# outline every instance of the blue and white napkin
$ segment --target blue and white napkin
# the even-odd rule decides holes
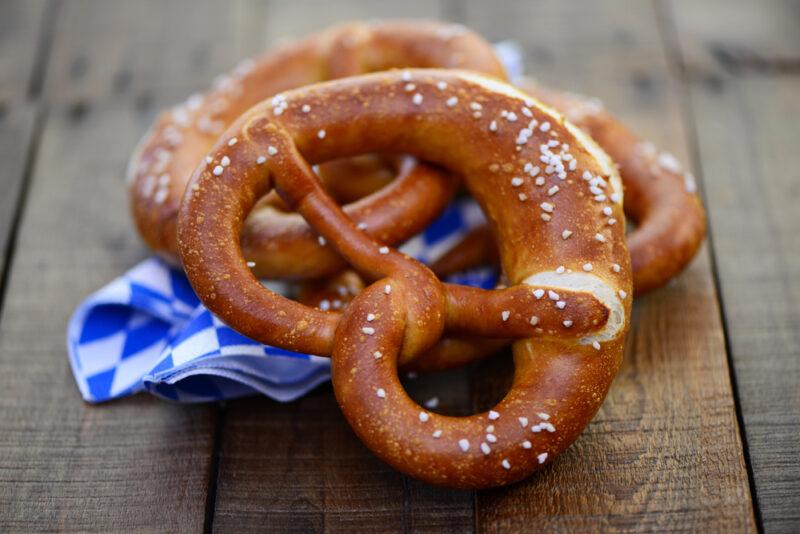
[[[85,300],[76,310],[69,323],[67,337],[68,352],[74,376],[84,399],[90,402],[101,402],[146,390],[157,396],[179,402],[200,402],[227,399],[259,393],[280,401],[293,401],[329,378],[329,359],[321,357],[296,353],[260,344],[243,336],[225,325],[202,305],[189,284],[183,272],[154,257],[144,261]],[[427,230],[406,243],[401,250],[425,262],[435,260],[465,233],[483,222],[483,214],[472,199],[455,201]],[[450,278],[452,282],[489,288],[493,286],[497,275],[490,269],[478,269]]]

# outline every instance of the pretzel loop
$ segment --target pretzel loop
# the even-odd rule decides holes
[[[322,235],[327,238],[343,257],[364,276],[371,279],[385,278],[381,282],[384,288],[395,289],[395,295],[414,293],[417,297],[407,301],[404,311],[404,320],[408,324],[401,345],[407,360],[432,345],[440,337],[444,327],[445,311],[445,297],[443,288],[438,279],[426,266],[390,248],[382,245],[357,228],[321,186],[309,166],[298,152],[292,139],[285,130],[280,129],[273,123],[261,128],[259,123],[247,129],[251,138],[257,138],[261,144],[275,149],[276,155],[269,160],[267,166],[275,179],[275,186],[281,197]]]

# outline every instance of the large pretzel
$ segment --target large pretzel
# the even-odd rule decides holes
[[[437,70],[408,70],[343,79],[284,93],[285,112],[276,117],[269,102],[257,106],[239,119],[214,147],[210,163],[197,169],[186,193],[179,217],[179,244],[182,259],[192,285],[205,304],[231,326],[260,341],[293,350],[332,355],[332,379],[337,399],[354,430],[371,450],[398,469],[431,483],[470,488],[497,486],[524,478],[573,442],[598,409],[619,366],[630,315],[631,274],[622,221],[621,184],[611,161],[593,141],[554,112],[499,81],[472,73]],[[409,153],[464,177],[467,187],[486,213],[510,287],[491,291],[441,284],[429,269],[362,233],[320,186],[308,164],[370,151]],[[246,266],[238,240],[243,220],[256,201],[273,188],[370,283],[341,314],[308,308],[267,291]],[[515,376],[511,390],[493,410],[467,417],[448,417],[429,412],[407,397],[397,377],[397,364],[413,360],[445,332],[514,338]],[[545,185],[538,186],[525,170],[536,160],[544,166]],[[604,177],[603,193],[593,195],[582,173]],[[607,206],[619,217],[620,224],[609,226],[601,212]],[[220,175],[211,172],[224,157],[231,161]],[[561,238],[565,229],[573,232],[570,240]],[[301,112],[307,104],[314,112]]]
[[[255,104],[282,91],[322,80],[398,67],[451,67],[475,70],[503,78],[505,74],[490,45],[478,36],[457,25],[418,21],[414,22],[356,23],[336,27],[298,42],[284,46],[256,61],[244,61],[230,75],[218,77],[211,92],[191,96],[185,103],[162,115],[134,153],[129,166],[131,209],[139,232],[152,249],[169,260],[176,260],[176,218],[182,195],[192,172],[224,130],[240,115]],[[424,228],[441,210],[449,200],[457,182],[454,177],[422,164],[412,163],[402,167],[398,180],[389,187],[347,208],[348,213],[373,236],[389,244],[402,241]],[[257,274],[266,278],[302,278],[331,274],[345,266],[330,248],[317,246],[318,236],[301,221],[265,206],[255,212],[244,228],[243,243],[246,256]],[[271,101],[273,115],[278,116],[286,107],[280,96]],[[342,169],[340,164],[326,171],[342,178]],[[223,160],[217,164],[221,173],[227,162]],[[412,83],[403,88],[413,95]],[[323,137],[327,131],[321,130],[316,134]]]

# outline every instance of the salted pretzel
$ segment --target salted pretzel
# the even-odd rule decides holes
[[[567,119],[590,135],[609,155],[618,166],[625,191],[625,213],[637,226],[627,237],[631,258],[635,294],[642,294],[662,286],[681,272],[695,255],[705,237],[705,217],[693,175],[683,169],[677,159],[667,152],[659,152],[653,144],[642,140],[605,110],[597,100],[572,93],[566,93],[547,89],[526,79],[521,86],[527,93],[562,112]],[[483,263],[496,261],[496,250],[489,231],[478,227],[431,266],[438,275],[443,276]],[[615,224],[618,220],[608,213],[608,224]]]
[[[406,70],[348,78],[283,93],[284,113],[275,116],[270,102],[259,104],[235,122],[211,151],[211,162],[196,169],[179,214],[179,244],[182,261],[194,289],[207,307],[238,331],[260,341],[291,350],[332,356],[332,380],[337,399],[354,431],[374,453],[403,472],[431,483],[464,488],[494,487],[522,479],[571,445],[598,409],[619,366],[630,317],[631,270],[624,238],[621,183],[612,162],[590,138],[551,110],[506,84],[474,73],[451,70]],[[487,216],[510,287],[492,291],[441,283],[427,267],[379,242],[361,230],[324,191],[308,164],[361,153],[390,151],[411,154],[461,176]],[[307,307],[268,291],[247,267],[238,241],[244,219],[258,199],[274,189],[370,283],[341,314]],[[445,417],[421,407],[408,397],[397,378],[397,365],[414,360],[446,333],[514,338],[515,376],[510,392],[490,411],[466,417]],[[603,177],[602,194],[591,193],[582,173]],[[609,226],[601,211],[607,205],[621,223]],[[529,167],[539,164],[545,185],[536,184]],[[212,171],[225,157],[230,162],[218,176]]]
[[[401,22],[354,23],[336,27],[280,48],[255,61],[245,60],[230,74],[216,79],[212,91],[191,96],[186,102],[161,115],[150,132],[145,135],[129,163],[130,203],[135,223],[144,240],[156,252],[170,261],[177,261],[176,218],[182,195],[192,172],[224,130],[240,115],[256,103],[288,89],[323,80],[398,67],[442,67],[465,68],[504,78],[506,73],[487,42],[459,25],[417,21]],[[442,210],[453,194],[457,178],[420,163],[407,163],[390,187],[365,198],[345,210],[372,235],[389,244],[400,242],[420,231]],[[299,218],[286,216],[267,204],[252,214],[243,231],[243,247],[255,273],[266,278],[301,278],[333,274],[344,266],[332,249],[317,246],[318,236]],[[320,172],[332,176],[334,182],[349,179],[347,166],[334,164],[321,167]],[[277,95],[271,100],[272,113],[278,117],[285,109],[285,102]],[[226,161],[220,161],[219,172],[225,169]],[[404,89],[413,95],[412,83]],[[326,131],[321,129],[316,135],[324,138]]]

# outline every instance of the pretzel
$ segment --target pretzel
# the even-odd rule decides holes
[[[692,174],[683,170],[677,159],[669,153],[658,151],[652,143],[643,141],[606,111],[597,100],[570,93],[559,92],[544,88],[526,79],[521,85],[527,93],[564,113],[565,117],[588,134],[605,150],[618,166],[626,194],[625,213],[637,226],[627,237],[631,258],[635,294],[642,294],[662,286],[681,272],[693,258],[702,243],[705,233],[705,221],[704,212]],[[484,262],[496,263],[495,247],[490,234],[485,228],[477,228],[430,266],[440,276],[445,276]],[[616,223],[616,218],[608,216],[608,224]]]
[[[495,79],[463,71],[432,69],[373,74],[324,83],[284,93],[285,113],[275,116],[270,102],[259,104],[238,120],[212,149],[211,162],[196,169],[178,215],[180,256],[193,287],[206,306],[243,335],[287,349],[332,356],[332,379],[337,400],[354,431],[375,454],[399,470],[430,483],[466,488],[500,486],[526,477],[570,445],[596,413],[619,366],[630,317],[631,270],[624,238],[621,183],[612,163],[595,143],[554,111]],[[408,153],[460,175],[487,215],[510,287],[492,291],[441,283],[427,267],[379,242],[356,226],[322,188],[308,164],[361,153],[390,151]],[[247,267],[238,241],[243,221],[257,200],[273,188],[370,283],[342,313],[321,311],[281,297],[264,288]],[[397,366],[413,361],[445,333],[514,338],[515,378],[508,395],[490,411],[466,417],[446,417],[427,411],[408,397],[397,379]],[[537,186],[527,172],[538,159],[545,158],[546,186]],[[590,195],[583,172],[605,178],[603,195]],[[608,205],[621,221],[610,227],[598,211]],[[231,162],[218,177],[211,171],[225,157]],[[316,134],[322,128],[328,133],[323,140]]]
[[[151,248],[170,262],[177,262],[176,219],[182,195],[192,172],[224,130],[240,115],[253,105],[284,90],[328,79],[397,67],[450,67],[465,68],[504,78],[506,74],[487,42],[459,25],[417,21],[411,22],[356,23],[336,27],[283,47],[257,60],[245,60],[229,75],[216,78],[212,91],[191,96],[185,103],[161,115],[150,132],[146,134],[135,151],[128,168],[131,210],[139,233]],[[369,196],[346,211],[372,235],[390,244],[402,241],[424,228],[444,207],[451,197],[456,183],[455,178],[422,164],[409,164],[389,190]],[[244,229],[245,254],[258,275],[267,278],[302,278],[332,274],[343,267],[342,261],[329,249],[316,247],[318,237],[298,218],[285,217],[265,205],[253,214]],[[346,177],[341,164],[323,172],[335,176],[337,181]],[[275,98],[272,111],[276,116],[284,110],[281,99]],[[406,224],[398,225],[400,209],[415,215],[402,217]]]

